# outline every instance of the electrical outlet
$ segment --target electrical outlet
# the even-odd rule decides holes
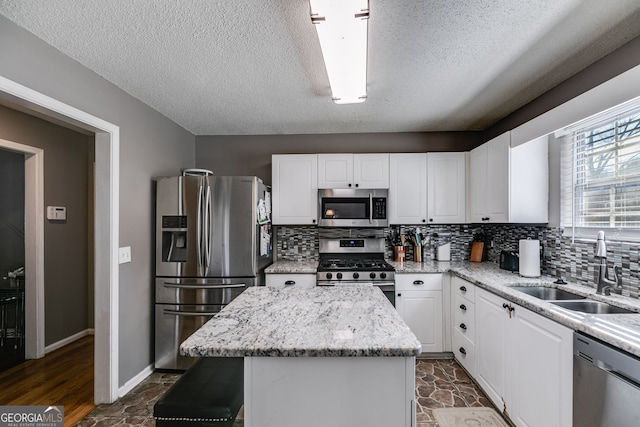
[[[128,263],[132,262],[131,261],[131,249],[131,246],[121,247],[119,249],[119,264]]]

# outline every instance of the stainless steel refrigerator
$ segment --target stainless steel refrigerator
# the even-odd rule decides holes
[[[224,177],[203,175],[159,178],[157,182],[156,223],[155,339],[155,368],[160,369],[188,369],[196,360],[178,355],[179,345],[248,286],[264,285],[264,270],[272,261],[270,214],[270,192],[259,178],[246,176]]]

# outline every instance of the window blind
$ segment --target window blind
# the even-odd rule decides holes
[[[593,228],[640,229],[640,97],[556,132],[556,137],[561,137],[561,225],[565,227],[580,227]]]

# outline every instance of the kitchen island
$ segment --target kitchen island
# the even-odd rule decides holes
[[[369,427],[415,426],[414,399],[415,377],[415,357],[422,350],[419,342],[381,291],[373,286],[347,286],[343,287],[290,288],[278,289],[262,287],[249,288],[181,345],[181,354],[196,357],[245,357],[245,425],[249,427],[313,427],[365,425]]]

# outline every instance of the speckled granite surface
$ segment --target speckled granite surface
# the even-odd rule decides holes
[[[540,314],[574,330],[580,331],[640,357],[640,303],[637,299],[615,295],[607,296],[597,295],[594,288],[570,283],[566,285],[557,285],[553,283],[557,278],[546,276],[538,278],[526,278],[499,268],[495,263],[467,263],[453,263],[449,270],[461,277],[510,301]],[[523,293],[511,287],[516,285],[557,287],[593,299],[631,310],[637,312],[632,314],[588,314],[564,309],[551,303]]]
[[[281,261],[277,261],[266,268],[265,271],[266,274],[291,274],[295,273],[300,274],[316,274],[317,270],[318,261],[293,261],[283,260]]]
[[[227,357],[258,356],[323,356],[342,357],[365,356],[415,356],[421,353],[421,344],[380,290],[371,286],[347,286],[343,287],[289,288],[275,288],[259,287],[249,288],[184,342],[180,348],[181,354],[191,356],[223,356]]]

